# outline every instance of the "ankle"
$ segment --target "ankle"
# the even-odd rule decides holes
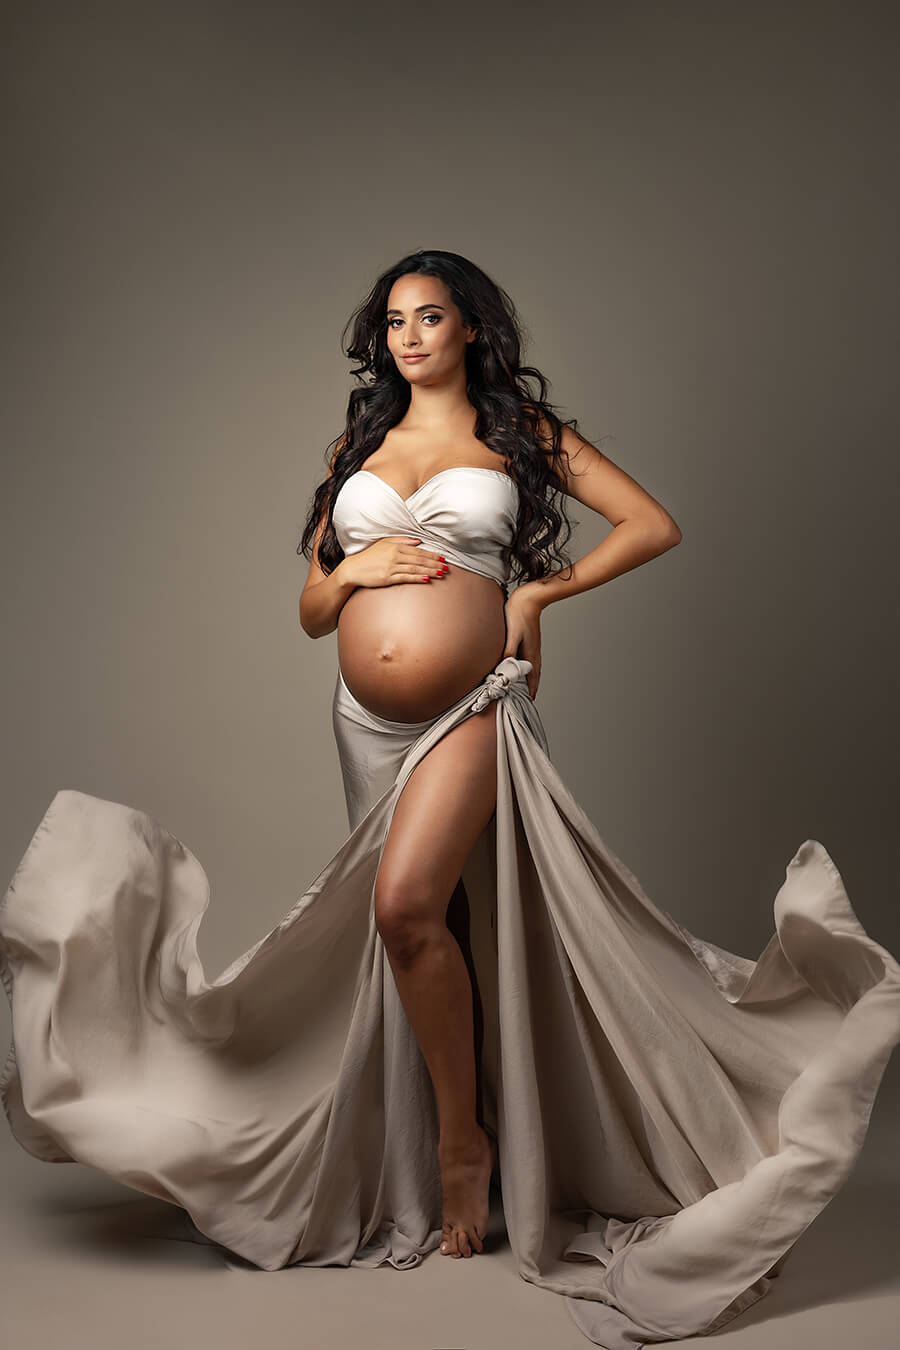
[[[439,1152],[445,1155],[471,1152],[481,1147],[487,1136],[482,1127],[473,1117],[466,1121],[455,1122],[441,1127],[438,1144]]]

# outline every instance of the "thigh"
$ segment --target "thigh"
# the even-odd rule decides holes
[[[468,856],[494,812],[496,801],[496,701],[446,733],[412,771],[398,798],[384,846],[375,885],[376,916],[379,920],[442,919]]]

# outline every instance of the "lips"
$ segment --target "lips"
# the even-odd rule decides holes
[[[402,359],[408,362],[417,362],[426,359],[428,354],[418,354],[416,355],[404,355]]]

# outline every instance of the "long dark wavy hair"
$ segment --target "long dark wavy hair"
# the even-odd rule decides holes
[[[390,290],[397,279],[411,273],[435,276],[445,283],[465,325],[475,326],[478,336],[466,346],[467,397],[476,410],[475,436],[503,458],[504,467],[517,484],[519,505],[515,533],[504,553],[504,563],[516,581],[537,579],[572,566],[564,547],[572,533],[563,503],[565,476],[559,472],[562,427],[577,429],[577,419],[561,420],[546,396],[551,385],[538,369],[520,364],[524,330],[509,295],[479,267],[459,254],[440,250],[420,250],[406,256],[382,273],[348,321],[342,334],[342,348],[358,365],[351,372],[363,386],[350,391],[345,430],[329,444],[326,454],[333,472],[316,487],[297,552],[311,559],[316,527],[327,510],[327,520],[318,549],[319,564],[327,575],[345,557],[332,523],[333,503],[344,482],[361,467],[407,411],[412,393],[388,349],[386,311]],[[539,393],[535,394],[527,384],[535,380]],[[352,340],[344,345],[352,324]],[[554,569],[554,559],[564,565]]]

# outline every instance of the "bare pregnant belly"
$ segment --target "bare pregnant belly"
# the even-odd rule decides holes
[[[338,620],[338,658],[343,679],[358,701],[375,714],[398,722],[417,722],[436,716],[484,679],[501,659],[506,640],[503,590],[493,580],[451,564],[449,573],[428,582],[410,582],[381,587],[358,587],[343,605]]]

